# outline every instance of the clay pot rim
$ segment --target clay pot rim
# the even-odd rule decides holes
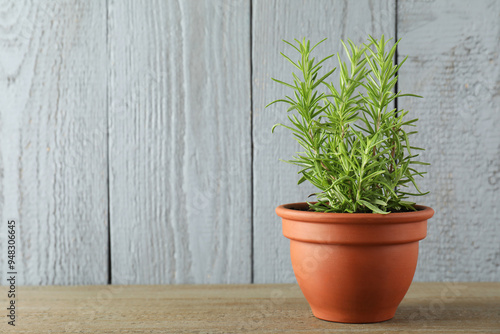
[[[278,216],[286,219],[305,222],[323,223],[352,224],[379,224],[402,223],[407,223],[423,221],[431,218],[434,214],[434,210],[429,207],[421,205],[415,205],[418,211],[390,213],[388,214],[364,213],[332,213],[305,211],[301,211],[300,209],[308,207],[308,202],[299,202],[280,205],[275,210]]]

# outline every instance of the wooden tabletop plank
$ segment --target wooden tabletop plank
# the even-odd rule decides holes
[[[293,284],[267,285],[163,285],[133,286],[68,286],[18,287],[17,313],[15,333],[200,333],[237,332],[280,333],[284,332],[303,333],[345,332],[394,333],[408,332],[433,333],[500,333],[500,283],[414,283],[393,319],[382,323],[353,325],[328,322],[314,318],[298,286]],[[0,288],[0,307],[5,310],[8,305],[7,286]],[[13,327],[7,325],[6,317],[2,316],[1,333]]]

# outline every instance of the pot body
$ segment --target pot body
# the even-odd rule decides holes
[[[307,203],[295,203],[280,206],[276,210],[277,214],[282,217],[283,233],[289,239],[292,264],[297,281],[315,316],[324,320],[351,323],[364,323],[385,321],[392,318],[411,284],[416,269],[418,254],[418,241],[426,237],[427,221],[435,212],[429,207],[418,206],[416,212],[381,214],[344,214],[302,211],[308,207]]]

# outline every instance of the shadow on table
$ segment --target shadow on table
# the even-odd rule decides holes
[[[398,326],[403,325],[410,325],[413,327],[445,327],[449,328],[465,326],[472,323],[485,325],[485,329],[490,327],[500,329],[500,307],[497,300],[460,300],[455,300],[447,302],[440,299],[435,299],[428,301],[413,301],[400,305],[394,318],[388,322]]]
[[[376,333],[398,332],[405,333],[411,331],[426,333],[446,331],[447,332],[461,332],[465,329],[472,329],[483,332],[497,332],[500,328],[500,306],[494,299],[488,300],[466,301],[456,300],[445,303],[440,303],[435,300],[422,299],[418,301],[407,301],[399,307],[394,318],[384,322],[369,324],[346,324],[324,321],[315,318],[309,310],[305,308],[293,315],[291,322],[297,330],[307,329],[313,332],[328,329]]]

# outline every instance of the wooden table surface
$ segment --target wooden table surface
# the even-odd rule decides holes
[[[31,333],[230,333],[246,332],[267,333],[324,333],[328,332],[381,333],[403,333],[408,332],[431,333],[500,333],[500,283],[414,283],[392,320],[375,324],[343,324],[324,321],[314,318],[298,286],[290,284],[270,285],[197,285],[143,286],[78,286],[18,287],[16,328],[7,325],[7,286],[0,287],[0,308],[4,310],[1,318],[0,332]]]

